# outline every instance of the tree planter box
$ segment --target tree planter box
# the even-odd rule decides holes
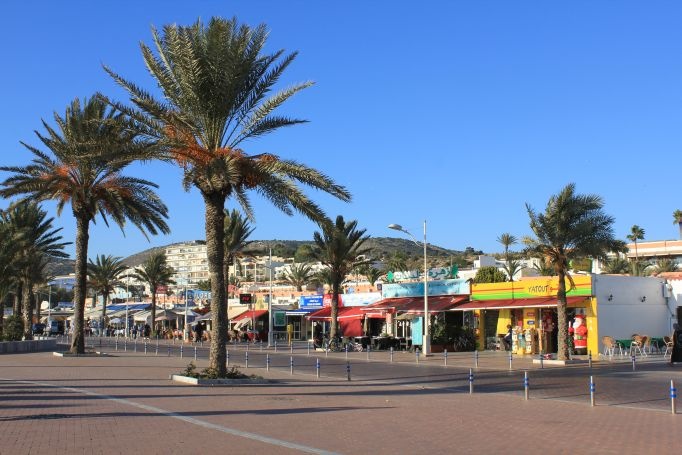
[[[227,378],[221,379],[215,379],[197,378],[178,375],[171,375],[170,378],[173,381],[193,385],[206,386],[229,385],[227,386],[236,385],[255,385],[272,383],[273,381],[261,378],[253,378],[231,379]]]
[[[0,342],[0,354],[36,352],[43,351],[50,351],[55,349],[58,341],[54,338],[46,338],[44,339],[39,339],[19,341]]]
[[[542,362],[543,365],[557,365],[562,366],[578,364],[585,364],[589,362],[587,360],[579,359],[560,360],[554,359],[543,359]],[[541,364],[541,360],[537,358],[533,358],[533,364]]]
[[[69,352],[56,352],[56,351],[52,353],[54,356],[63,357],[110,357],[111,355],[107,353],[98,351],[92,351],[86,352],[82,354],[76,354]]]

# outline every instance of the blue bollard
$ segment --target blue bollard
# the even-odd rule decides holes
[[[229,350],[226,350],[226,365],[229,366],[229,362],[230,358]]]
[[[197,359],[197,347],[195,344],[194,349],[194,361],[198,360]]]
[[[266,355],[266,371],[269,371],[270,369],[270,365],[271,361],[269,353],[267,354]]]
[[[290,356],[290,375],[293,375],[294,373],[294,361],[293,356]]]
[[[248,351],[249,350],[245,351],[245,368],[249,368],[248,361],[249,357],[248,355]]]
[[[183,344],[181,344],[180,347],[180,358],[183,358],[184,357]]]
[[[447,368],[448,354],[447,349],[444,349],[444,366],[446,366]]]
[[[318,357],[316,360],[316,374],[317,378],[320,378],[320,361]]]
[[[674,384],[674,380],[670,380],[670,388],[671,408],[672,414],[676,414],[676,406],[677,390]]]
[[[350,362],[347,362],[346,368],[347,372],[347,380],[350,381],[351,381],[351,369]]]
[[[390,349],[390,362],[393,363],[394,349],[392,346]]]
[[[478,368],[479,366],[479,353],[477,349],[475,352],[474,350],[474,364],[475,368]]]
[[[469,384],[469,394],[473,394],[474,388],[474,376],[473,371],[474,370],[470,369],[468,378]]]
[[[419,348],[416,348],[415,350],[416,360],[417,365],[419,362],[419,358],[420,352]]]
[[[524,390],[525,400],[528,400],[529,398],[529,382],[528,373],[526,370],[524,373]]]
[[[593,376],[590,376],[590,385],[589,383],[590,389],[590,402],[592,407],[596,406],[595,405],[595,393],[596,389],[595,384],[593,378]]]

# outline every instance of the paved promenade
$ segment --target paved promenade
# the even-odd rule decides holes
[[[345,353],[308,353],[304,345],[293,352],[270,352],[271,371],[265,369],[265,351],[250,350],[249,369],[245,369],[245,347],[231,347],[230,365],[240,364],[242,371],[274,380],[269,385],[200,387],[175,384],[167,378],[183,369],[193,357],[193,348],[185,348],[184,358],[178,358],[177,344],[169,349],[162,344],[158,356],[150,345],[145,355],[140,344],[136,353],[130,345],[126,351],[105,347],[111,357],[54,357],[50,352],[0,356],[0,454],[97,453],[193,454],[198,453],[341,453],[345,454],[520,453],[676,453],[682,448],[682,415],[671,415],[668,391],[671,378],[682,385],[682,365],[670,369],[658,355],[637,363],[635,372],[628,360],[594,362],[594,366],[546,367],[541,370],[527,359],[515,358],[510,372],[506,355],[483,354],[475,371],[474,394],[469,394],[468,372],[474,361],[470,353],[449,356],[447,367],[441,355],[417,362],[413,354],[396,352],[392,364],[387,353],[349,353],[352,381],[347,380]],[[595,408],[590,406],[588,382],[593,375],[597,388]],[[523,399],[523,371],[530,373],[530,400]],[[206,347],[197,349],[198,368],[207,366]],[[320,358],[321,378],[316,378],[315,361]],[[289,368],[292,356],[295,364],[293,376]]]

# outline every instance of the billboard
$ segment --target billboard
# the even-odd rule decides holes
[[[323,308],[324,298],[322,295],[311,295],[307,296],[299,296],[299,308],[303,309],[306,308]]]
[[[432,296],[445,295],[461,295],[470,294],[470,285],[468,281],[463,279],[450,279],[448,280],[436,280],[428,282],[428,295]],[[424,282],[412,282],[410,283],[384,283],[381,292],[383,298],[408,297],[424,296]]]

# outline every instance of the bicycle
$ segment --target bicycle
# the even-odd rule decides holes
[[[336,352],[340,352],[344,350],[343,346],[339,337],[335,337],[330,339],[326,340],[326,350],[329,351]]]

